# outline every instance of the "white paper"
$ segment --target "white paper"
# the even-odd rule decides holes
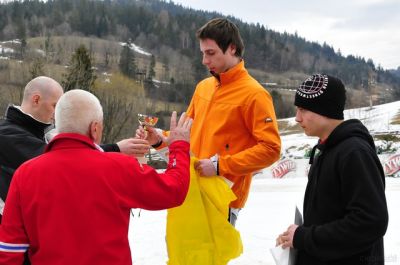
[[[289,260],[290,248],[283,249],[281,244],[279,246],[270,249],[272,255],[275,261],[275,264],[280,265],[287,265],[289,264]]]
[[[294,265],[296,261],[297,254],[297,250],[292,248],[289,248],[283,249],[281,245],[278,246],[270,249],[270,251],[275,261],[276,265]],[[294,224],[298,225],[302,225],[303,223],[303,219],[301,214],[297,206],[295,208],[294,220]]]

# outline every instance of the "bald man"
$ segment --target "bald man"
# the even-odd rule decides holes
[[[53,79],[45,76],[41,76],[32,80],[26,85],[21,106],[10,105],[7,109],[4,120],[0,120],[0,164],[1,168],[0,173],[0,222],[5,202],[12,177],[15,170],[24,162],[43,153],[46,146],[45,133],[53,127],[55,107],[59,99],[63,94],[63,89],[59,83]],[[148,142],[143,140],[130,138],[122,140],[116,144],[108,144],[100,146],[106,151],[121,152],[130,155],[142,156],[148,151],[149,147]]]

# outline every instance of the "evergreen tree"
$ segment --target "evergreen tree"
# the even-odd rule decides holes
[[[81,89],[93,92],[94,84],[96,77],[93,70],[92,65],[92,61],[89,55],[87,48],[83,45],[82,45],[77,48],[72,56],[70,65],[68,71],[68,73],[64,75],[64,80],[62,81],[62,85],[65,91],[68,91],[74,89]]]
[[[97,24],[96,31],[97,36],[100,37],[104,36],[109,33],[108,23],[108,19],[106,14],[105,5],[104,3],[101,7],[101,12],[99,20]]]
[[[26,38],[22,38],[21,40],[20,51],[20,58],[23,59],[24,59],[27,45]]]
[[[33,79],[39,76],[43,76],[44,74],[44,69],[43,71],[44,64],[43,59],[39,58],[35,58],[33,62],[32,62],[30,67],[29,72],[31,76],[30,79]]]
[[[155,56],[153,55],[152,54],[150,64],[148,72],[147,78],[149,81],[153,81],[152,80],[155,76],[155,64],[156,66]]]
[[[136,70],[135,60],[134,53],[131,48],[131,42],[129,39],[125,45],[124,45],[122,50],[121,52],[119,64],[120,71],[125,75],[132,78],[135,78]]]
[[[44,47],[45,57],[48,62],[54,53],[54,49],[52,41],[50,35],[47,35],[44,43]]]

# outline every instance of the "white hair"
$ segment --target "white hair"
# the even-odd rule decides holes
[[[60,98],[56,106],[55,113],[55,126],[58,133],[77,133],[85,135],[88,135],[90,125],[93,121],[102,122],[103,120],[103,112],[102,107],[97,97],[89,92],[79,89],[75,89],[67,92]]]

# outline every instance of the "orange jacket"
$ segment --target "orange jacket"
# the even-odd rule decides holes
[[[188,116],[193,118],[190,143],[193,154],[200,159],[209,158],[217,154],[219,155],[219,174],[235,183],[232,188],[238,199],[231,203],[231,207],[242,208],[247,200],[253,172],[269,166],[279,159],[281,142],[279,135],[275,113],[271,96],[255,79],[250,76],[244,66],[244,62],[242,61],[226,72],[219,75],[220,81],[215,77],[209,77],[200,82],[197,86],[187,111]]]

